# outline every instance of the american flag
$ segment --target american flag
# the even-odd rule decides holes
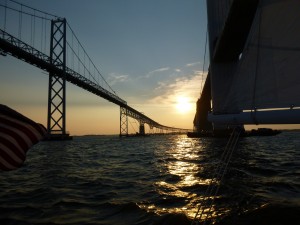
[[[42,139],[43,139],[46,133],[46,130],[44,126],[33,121],[12,109],[4,105],[0,104],[0,171],[7,171],[16,169],[20,167],[24,162],[26,158],[26,153],[33,145],[37,143]]]

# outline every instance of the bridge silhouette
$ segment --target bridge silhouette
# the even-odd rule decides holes
[[[120,136],[128,136],[128,117],[135,119],[139,122],[139,134],[145,134],[145,124],[149,125],[150,129],[156,128],[160,133],[169,132],[173,132],[180,133],[190,131],[187,129],[177,128],[163,125],[153,120],[149,117],[128,105],[126,101],[119,97],[106,81],[88,55],[72,29],[65,19],[17,2],[13,0],[9,0],[9,4],[0,4],[3,14],[3,26],[0,30],[0,54],[4,56],[8,54],[45,71],[49,73],[48,104],[47,127],[48,139],[68,139],[69,135],[66,131],[66,82],[69,82],[89,92],[120,106]],[[38,50],[37,46],[37,42],[41,42]],[[14,27],[14,30],[9,30],[9,27]],[[47,42],[50,47],[47,49]],[[71,38],[67,38],[67,33]],[[49,55],[46,54],[48,49]]]

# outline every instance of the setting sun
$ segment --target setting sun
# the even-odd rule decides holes
[[[177,98],[176,105],[177,111],[181,113],[185,113],[191,110],[192,109],[192,105],[189,100],[189,98],[180,96],[180,97]]]

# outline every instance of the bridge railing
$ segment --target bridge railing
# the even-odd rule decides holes
[[[54,72],[58,76],[63,76],[64,72],[61,68],[56,67],[56,66],[51,64],[50,57],[29,45],[9,34],[1,29],[0,30],[0,41],[1,47],[3,51],[19,58],[40,68],[49,72]],[[75,71],[67,67],[66,70],[66,77],[68,81],[92,92],[95,94],[103,94],[100,96],[121,106],[127,105],[127,102],[122,99],[118,96],[103,88],[101,86],[94,82],[81,75]]]
[[[127,105],[127,102],[115,94],[105,89],[98,84],[90,80],[73,70],[67,67],[65,73],[61,68],[54,66],[56,65],[51,64],[50,57],[15,37],[0,29],[0,47],[2,51],[9,54],[38,67],[46,71],[51,72],[59,76],[66,76],[66,80],[86,90],[118,105],[122,107],[127,109],[127,116],[128,116],[148,125],[155,128],[167,130],[189,131],[188,129],[184,129],[171,127],[162,125],[148,117],[142,113]]]

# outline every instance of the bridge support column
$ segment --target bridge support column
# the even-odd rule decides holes
[[[140,122],[139,131],[139,135],[143,135],[141,136],[145,135],[145,126],[143,122]]]
[[[53,72],[49,72],[48,107],[48,119],[47,124],[48,140],[67,140],[72,138],[66,132],[66,68],[66,19],[60,19],[53,20],[51,21],[50,54],[50,61],[53,66],[58,67],[64,72],[61,74],[54,74]]]
[[[121,107],[120,108],[120,135],[119,135],[120,137],[127,136],[128,136],[128,113],[127,108]]]

